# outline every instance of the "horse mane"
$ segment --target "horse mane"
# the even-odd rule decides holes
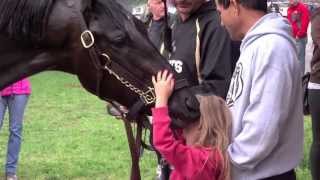
[[[48,21],[49,14],[51,11],[52,6],[56,0],[0,0],[0,31],[6,33],[11,38],[15,40],[22,41],[26,43],[37,43],[41,41],[44,37],[46,33],[46,29]]]
[[[132,14],[127,11],[124,7],[120,5],[117,1],[113,0],[107,0],[109,1],[103,0],[97,0],[96,7],[96,9],[103,11],[103,13],[107,14],[108,17],[113,17],[111,18],[110,18],[117,27],[123,30],[125,30],[124,24],[119,22],[129,21],[128,20],[128,16],[132,16]]]
[[[141,21],[136,18],[129,12],[120,4],[115,0],[97,0],[95,4],[93,6],[95,7],[93,8],[97,10],[101,13],[105,13],[107,16],[108,17],[112,17],[107,20],[111,20],[117,27],[118,28],[125,32],[127,31],[126,27],[123,25],[125,24],[120,22],[124,22],[129,20],[129,19],[133,20],[137,25],[138,23],[137,29],[138,31],[147,36],[147,32],[145,26]]]

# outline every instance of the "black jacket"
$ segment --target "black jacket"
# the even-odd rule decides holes
[[[191,82],[197,86],[195,88],[197,92],[207,94],[214,94],[219,96],[225,98],[227,93],[234,66],[239,56],[239,44],[233,44],[225,28],[221,26],[219,14],[214,6],[210,1],[204,4],[186,20],[183,22],[178,18],[173,27],[173,51],[169,59],[170,63],[175,67],[178,73],[182,68],[184,72],[189,71]],[[197,30],[196,27],[196,22],[197,18],[199,23],[200,29],[199,37],[200,37],[200,74],[203,81],[199,86],[197,74],[195,55]]]
[[[156,20],[151,20],[148,28],[148,34],[149,38],[154,45],[159,49],[160,49],[161,45],[163,42],[163,33],[165,25],[164,19],[162,17],[162,19],[155,21]]]
[[[313,13],[311,21],[311,35],[314,45],[313,58],[312,56],[311,63],[311,71],[310,82],[320,84],[320,8],[319,8]]]
[[[164,33],[166,25],[164,18],[162,18],[156,21],[151,19],[149,24],[148,25],[148,36],[152,43],[155,45],[162,55],[168,58],[169,54],[169,52],[165,49],[164,44]],[[172,14],[169,14],[168,17],[168,26],[171,27],[176,20],[176,15]]]

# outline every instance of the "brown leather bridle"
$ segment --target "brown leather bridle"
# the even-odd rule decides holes
[[[122,84],[128,89],[138,95],[139,97],[131,107],[129,107],[129,111],[126,115],[128,119],[136,119],[141,111],[145,107],[155,103],[155,97],[154,88],[140,80],[134,74],[129,71],[116,61],[112,61],[112,59],[107,53],[103,52],[96,46],[95,41],[94,35],[89,29],[80,11],[81,17],[80,24],[82,32],[80,37],[83,48],[87,49],[89,53],[91,59],[97,71],[96,95],[101,99],[108,100],[101,96],[101,83],[106,72],[113,76]],[[170,51],[172,50],[171,43],[171,28],[169,27],[167,15],[167,6],[165,5],[166,11],[165,15],[168,43],[167,47]],[[177,79],[175,85],[175,90],[177,90],[189,86],[189,82],[185,79]]]

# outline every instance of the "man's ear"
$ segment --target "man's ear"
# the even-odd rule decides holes
[[[240,12],[240,5],[238,1],[239,0],[230,0],[230,7],[234,10],[234,14],[237,16],[239,16]]]

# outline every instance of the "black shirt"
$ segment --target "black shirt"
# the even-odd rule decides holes
[[[214,94],[219,96],[225,98],[228,90],[235,62],[236,62],[239,56],[239,46],[232,42],[225,28],[220,25],[220,18],[218,13],[212,2],[206,2],[185,21],[177,20],[173,27],[173,51],[169,59],[170,64],[174,66],[177,72],[185,73],[188,70],[191,82],[196,85],[194,88],[198,93],[209,94]],[[196,23],[197,19],[200,27],[199,37],[200,41],[200,75],[203,81],[199,86],[197,73],[195,56],[197,32]]]

